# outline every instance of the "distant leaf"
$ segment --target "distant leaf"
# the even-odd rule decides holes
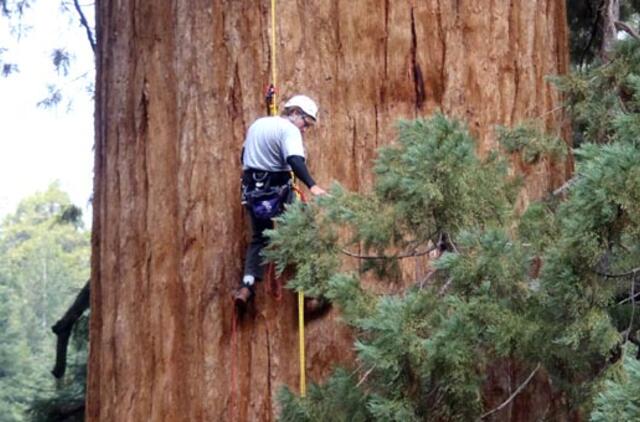
[[[8,77],[9,75],[18,71],[18,67],[16,64],[10,63],[3,63],[2,66],[2,76],[4,77]]]
[[[48,90],[49,96],[44,99],[38,102],[36,106],[43,108],[50,108],[55,106],[59,104],[62,99],[62,95],[61,91],[57,87],[53,85],[49,85]]]
[[[70,55],[63,47],[58,49],[54,49],[51,55],[52,60],[57,72],[60,74],[61,73],[65,76],[67,76],[69,72],[70,60]]]

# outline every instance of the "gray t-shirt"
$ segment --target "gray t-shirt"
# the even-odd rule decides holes
[[[298,128],[286,118],[278,116],[270,116],[257,119],[249,128],[244,144],[243,170],[248,168],[273,172],[292,171],[286,161],[288,157],[295,155],[305,157],[302,135]]]

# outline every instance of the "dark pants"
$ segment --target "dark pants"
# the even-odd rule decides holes
[[[263,279],[265,267],[262,263],[263,259],[261,252],[268,242],[268,238],[264,235],[264,231],[273,228],[275,223],[270,219],[267,220],[256,218],[251,209],[250,205],[246,205],[247,210],[250,218],[252,231],[252,238],[246,253],[244,269],[244,275],[253,275],[256,281]],[[271,186],[283,186],[288,184],[291,178],[289,172],[279,172],[277,173],[267,173],[266,179],[259,179]],[[258,174],[260,176],[267,172],[257,172],[252,170],[248,170],[243,173],[242,184],[243,182],[243,190],[250,191],[256,188],[254,174]],[[290,202],[292,198],[291,193],[285,202]]]
[[[274,228],[274,224],[272,220],[262,220],[255,218],[251,210],[247,210],[251,221],[252,235],[251,241],[247,249],[244,268],[244,275],[253,275],[256,280],[261,280],[264,276],[265,265],[262,264],[261,250],[267,245],[268,239],[264,234],[265,230]]]

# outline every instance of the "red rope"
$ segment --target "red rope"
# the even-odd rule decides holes
[[[303,191],[298,188],[297,184],[294,184],[293,187],[294,192],[297,194],[302,203],[306,203],[307,201],[306,197]]]

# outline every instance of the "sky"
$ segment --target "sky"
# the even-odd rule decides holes
[[[15,32],[16,18],[11,21],[0,15],[0,47],[7,49],[0,60],[6,63],[16,63],[19,71],[6,77],[0,76],[0,218],[13,211],[20,200],[36,192],[46,190],[51,183],[58,181],[62,189],[70,195],[72,202],[83,210],[85,222],[89,222],[91,213],[90,201],[93,182],[93,98],[89,88],[94,78],[93,54],[85,31],[79,23],[78,16],[73,8],[66,12],[61,10],[62,1],[36,0],[25,12],[20,24],[27,29],[22,31],[18,40]],[[57,73],[51,57],[53,49],[65,47],[72,56],[67,76]],[[38,107],[36,103],[48,97],[48,86],[53,84],[60,88],[63,94],[63,100],[58,106],[51,108]],[[93,4],[80,2],[88,19],[93,23]]]

